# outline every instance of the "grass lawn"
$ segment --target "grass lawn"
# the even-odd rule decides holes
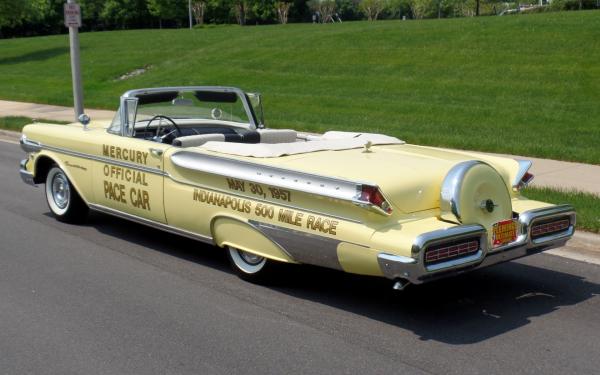
[[[27,117],[13,116],[9,116],[7,117],[0,117],[0,129],[4,129],[13,131],[20,132],[24,126],[33,122],[33,119]],[[66,124],[67,122],[56,121],[48,120],[37,120],[37,122],[50,123],[62,124]]]
[[[320,132],[332,129],[380,132],[397,136],[411,143],[525,155],[600,164],[600,11],[580,11],[515,16],[409,21],[350,22],[324,25],[298,24],[249,27],[228,26],[189,30],[149,30],[83,33],[81,39],[85,104],[90,107],[116,109],[120,93],[132,88],[173,85],[229,85],[264,93],[267,125],[274,127],[291,127]],[[72,104],[68,35],[0,40],[0,98],[63,105]],[[137,68],[150,67],[145,74],[121,81],[118,77]]]
[[[563,204],[567,203],[572,205],[577,210],[577,228],[597,233],[600,233],[600,196],[592,194],[575,191],[564,191],[553,188],[528,187],[523,191],[523,195],[531,199],[558,204]]]

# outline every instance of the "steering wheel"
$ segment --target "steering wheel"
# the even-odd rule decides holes
[[[163,144],[166,138],[170,136],[174,133],[176,133],[176,138],[183,135],[181,130],[174,120],[167,116],[163,115],[156,115],[148,121],[143,132],[147,132],[150,125],[154,120],[159,119],[163,119],[172,124],[173,130],[162,135],[160,134],[161,130],[161,123],[159,122],[156,130],[156,134],[154,138],[156,140],[160,139]]]

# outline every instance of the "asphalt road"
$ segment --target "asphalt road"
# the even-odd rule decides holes
[[[0,374],[174,374],[178,373],[207,374],[369,373],[502,374],[527,373],[554,374],[596,374],[600,373],[600,267],[546,254],[399,292],[392,291],[390,282],[311,267],[290,267],[277,284],[268,288],[240,281],[229,270],[225,255],[218,249],[101,214],[92,215],[87,225],[76,226],[60,223],[51,218],[40,188],[23,185],[18,174],[18,161],[24,154],[17,145],[0,143]]]

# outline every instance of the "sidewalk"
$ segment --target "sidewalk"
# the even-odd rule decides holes
[[[547,186],[565,189],[575,189],[600,195],[600,166],[579,163],[559,161],[520,156],[497,154],[491,154],[519,159],[531,160],[533,165],[530,171],[535,177],[532,184],[536,186]],[[9,101],[0,100],[0,117],[7,116],[24,116],[39,119],[66,121],[74,121],[74,113],[72,108],[66,107]],[[92,120],[103,119],[112,119],[114,111],[87,109],[84,112],[90,116]]]
[[[72,122],[76,121],[73,108],[67,107],[40,104],[28,103],[0,100],[0,117],[11,116],[22,116],[36,119],[40,119]],[[115,111],[89,109],[85,109],[85,113],[89,115],[91,119],[96,120],[100,119],[104,120],[108,119],[112,119],[115,113]]]

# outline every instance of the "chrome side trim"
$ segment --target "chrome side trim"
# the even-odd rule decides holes
[[[481,161],[473,160],[460,162],[450,169],[443,181],[440,194],[440,218],[447,221],[461,223],[460,200],[460,193],[462,189],[462,184],[465,176],[468,171],[475,166],[481,164],[488,164]]]
[[[28,144],[34,144],[39,147],[38,151],[42,149],[59,153],[67,155],[86,159],[100,162],[108,164],[117,165],[123,167],[137,170],[148,173],[159,175],[166,175],[166,173],[161,170],[156,168],[152,168],[130,163],[104,157],[88,154],[70,150],[64,148],[45,145],[39,142],[27,140]]]
[[[103,213],[115,216],[155,228],[174,234],[179,235],[196,240],[209,244],[214,245],[214,242],[212,237],[191,232],[151,220],[139,217],[134,215],[97,204],[89,204],[90,209]]]
[[[20,161],[20,175],[23,181],[24,182],[29,185],[35,186],[36,185],[33,174],[26,169],[26,164],[27,166],[28,159],[24,159]]]
[[[28,139],[26,135],[22,134],[20,138],[20,145],[23,150],[28,153],[39,152],[42,148],[41,144],[38,142],[33,141]]]
[[[268,224],[252,220],[248,222],[272,240],[295,260],[301,263],[310,264],[339,270],[343,270],[339,262],[337,254],[337,247],[343,241],[321,236]]]
[[[533,176],[528,182],[524,184],[521,184],[521,180],[531,167],[532,166],[532,162],[528,160],[515,160],[519,163],[519,168],[514,180],[513,181],[512,186],[513,190],[517,190],[523,187],[522,185],[526,185],[533,180]]]
[[[256,163],[187,151],[180,151],[171,155],[171,160],[176,166],[190,170],[265,184],[350,202],[360,207],[388,216],[390,214],[367,202],[359,200],[363,185],[368,185],[378,189],[377,185],[372,183],[342,179],[286,169]]]
[[[171,156],[171,161],[178,167],[201,172],[246,180],[252,182],[267,184],[332,198],[350,201],[355,201],[362,184],[357,182],[274,167],[256,163],[187,151],[178,151]]]

